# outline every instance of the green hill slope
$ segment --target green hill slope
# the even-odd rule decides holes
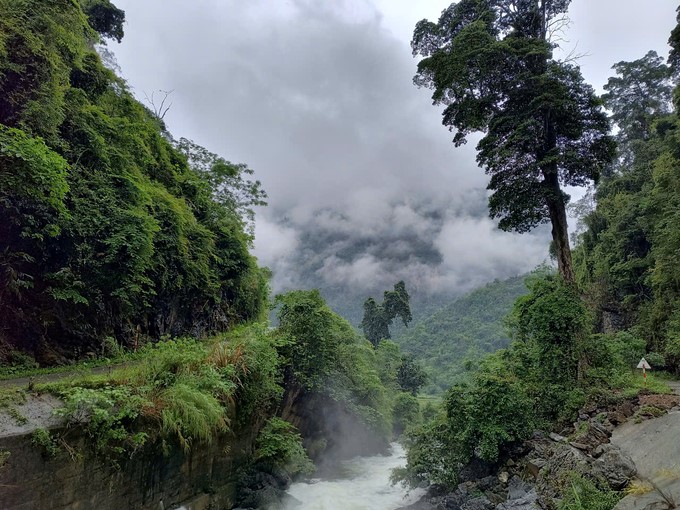
[[[527,292],[524,282],[525,276],[519,276],[502,281],[495,281],[466,295],[455,299],[431,315],[416,322],[413,326],[399,332],[395,339],[404,351],[411,353],[423,363],[430,377],[430,383],[425,391],[436,393],[444,390],[464,377],[466,364],[473,363],[487,353],[506,347],[510,343],[503,326],[503,321],[516,299]]]

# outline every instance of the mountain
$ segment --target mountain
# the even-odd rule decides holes
[[[415,322],[410,328],[400,330],[393,340],[401,346],[403,351],[411,353],[422,362],[430,377],[430,382],[425,391],[432,393],[437,393],[445,390],[453,384],[464,379],[467,366],[476,362],[486,354],[508,346],[509,339],[504,327],[504,319],[510,311],[515,300],[528,292],[524,284],[526,274],[501,281],[497,280],[460,297],[454,299],[430,315]]]

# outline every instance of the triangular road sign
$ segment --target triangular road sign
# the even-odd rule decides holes
[[[640,360],[640,361],[637,366],[638,369],[651,369],[651,367],[644,357]]]

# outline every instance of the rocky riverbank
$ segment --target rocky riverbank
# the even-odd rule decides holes
[[[623,441],[612,441],[612,433],[619,430],[624,423],[634,424],[668,413],[671,419],[680,419],[680,397],[673,395],[643,395],[608,405],[586,407],[580,411],[578,420],[560,433],[535,432],[532,438],[508,453],[503,461],[495,465],[475,461],[462,470],[458,487],[453,491],[446,491],[439,487],[431,487],[421,501],[399,510],[524,510],[555,509],[559,504],[574,475],[592,480],[602,488],[617,491],[624,489],[637,474],[637,468],[629,451],[629,444]],[[644,508],[633,505],[625,508]],[[677,442],[678,437],[669,430]]]

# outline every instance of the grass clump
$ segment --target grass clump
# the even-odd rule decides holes
[[[616,492],[608,489],[601,489],[591,480],[573,472],[570,477],[570,483],[557,510],[610,510],[615,507],[618,502],[622,498],[622,494]]]
[[[162,409],[161,413],[162,433],[166,436],[176,435],[184,449],[189,449],[193,440],[201,442],[210,442],[216,433],[228,431],[228,420],[223,405],[212,395],[201,391],[194,385],[183,383],[179,383],[171,386],[163,391],[160,398]]]
[[[653,491],[654,487],[649,483],[644,481],[634,480],[626,487],[625,492],[626,496],[627,495],[641,496],[649,493]]]

